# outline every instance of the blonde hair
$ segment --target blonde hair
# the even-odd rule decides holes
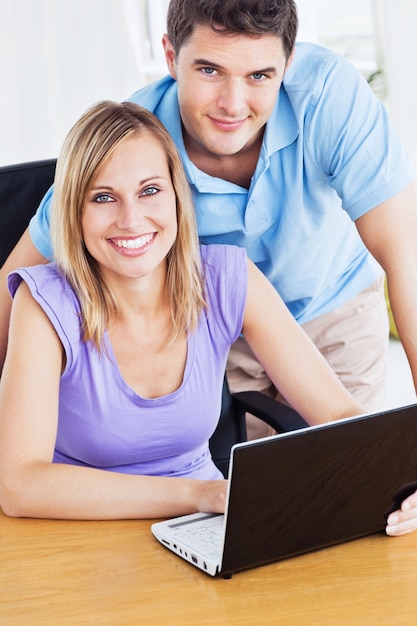
[[[80,300],[83,337],[84,341],[92,341],[97,349],[101,349],[104,331],[113,323],[117,321],[118,309],[114,294],[102,278],[98,265],[84,245],[82,229],[82,219],[87,193],[99,170],[122,143],[133,136],[150,135],[160,144],[165,152],[176,197],[177,227],[176,241],[167,256],[167,292],[171,306],[172,328],[168,342],[174,342],[180,332],[195,330],[202,310],[206,307],[204,292],[195,215],[191,192],[175,145],[168,132],[157,118],[144,108],[129,102],[121,103],[103,101],[90,108],[71,129],[65,140],[57,163],[51,223],[51,234],[55,260],[59,269],[71,284]]]

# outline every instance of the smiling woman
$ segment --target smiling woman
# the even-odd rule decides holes
[[[56,175],[54,209],[51,220],[54,251],[57,264],[78,292],[83,313],[84,340],[93,340],[97,348],[101,345],[104,327],[120,321],[121,311],[116,302],[125,301],[125,307],[133,308],[132,295],[122,298],[123,279],[143,278],[152,284],[152,298],[147,299],[147,307],[160,308],[168,285],[170,333],[162,333],[174,339],[184,327],[194,328],[203,304],[201,281],[198,277],[199,265],[195,217],[189,189],[176,149],[168,133],[154,116],[130,103],[114,104],[105,102],[92,108],[72,129],[58,159]],[[186,265],[180,267],[177,254],[169,254],[173,247],[180,250]],[[97,316],[95,311],[104,305],[104,315]],[[94,261],[91,267],[85,254]],[[93,155],[90,145],[97,146]],[[78,151],[74,152],[73,145],[79,145]]]

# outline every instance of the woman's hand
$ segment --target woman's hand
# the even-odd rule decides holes
[[[227,486],[227,480],[214,480],[210,481],[195,481],[196,493],[196,504],[197,510],[201,512],[224,513],[226,500]]]
[[[387,535],[394,536],[400,536],[411,532],[417,529],[417,490],[415,492],[403,500],[399,509],[393,512],[388,516],[386,530]]]

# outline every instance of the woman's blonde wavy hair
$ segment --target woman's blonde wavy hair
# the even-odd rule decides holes
[[[103,101],[90,108],[71,129],[64,142],[57,164],[51,222],[51,232],[55,261],[59,269],[71,284],[80,300],[83,337],[84,341],[92,341],[97,349],[101,349],[104,331],[118,320],[118,307],[114,294],[102,278],[97,263],[84,246],[82,227],[82,219],[87,193],[100,169],[120,145],[129,138],[145,134],[153,136],[165,152],[175,193],[178,228],[176,240],[167,257],[167,293],[171,304],[172,328],[168,341],[173,343],[180,332],[195,330],[201,311],[206,308],[194,207],[190,190],[177,149],[167,130],[153,114],[136,104],[127,102],[121,103]]]

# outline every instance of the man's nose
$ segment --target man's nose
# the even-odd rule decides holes
[[[242,116],[246,108],[246,98],[245,89],[240,79],[231,79],[226,82],[227,83],[222,85],[218,100],[218,105],[229,117],[238,118]]]

